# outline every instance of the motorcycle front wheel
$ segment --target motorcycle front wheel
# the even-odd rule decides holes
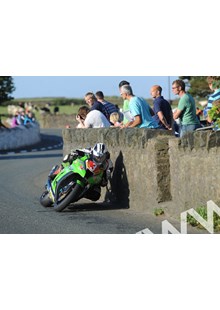
[[[47,208],[52,206],[53,202],[49,196],[49,192],[48,191],[44,191],[41,196],[40,198],[40,202],[43,207]]]
[[[54,204],[54,207],[55,211],[60,212],[64,210],[71,202],[77,201],[79,196],[83,190],[83,189],[80,185],[76,184],[75,185],[72,189],[61,201],[56,201],[58,202]]]

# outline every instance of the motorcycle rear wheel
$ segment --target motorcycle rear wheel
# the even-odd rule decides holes
[[[49,196],[49,192],[48,191],[44,191],[41,196],[40,198],[40,202],[43,207],[47,208],[52,206],[53,202]]]
[[[56,204],[55,202],[54,207],[55,211],[60,212],[64,210],[71,202],[77,201],[79,196],[81,193],[83,189],[80,185],[76,184],[75,185],[74,187],[70,192],[64,199],[59,202],[59,200]]]

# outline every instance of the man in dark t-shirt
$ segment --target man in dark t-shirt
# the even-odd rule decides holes
[[[153,85],[155,86],[152,86],[150,91],[151,95],[154,100],[154,103],[153,110],[155,114],[153,117],[159,125],[161,129],[170,130],[172,130],[173,122],[172,110],[170,105],[168,101],[163,98],[162,93],[162,87],[158,85]]]

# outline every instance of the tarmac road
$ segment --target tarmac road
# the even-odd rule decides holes
[[[145,213],[135,212],[130,209],[123,209],[119,206],[111,205],[102,202],[94,203],[85,200],[73,205],[61,213],[57,213],[51,208],[46,209],[41,206],[39,202],[39,197],[43,191],[45,182],[48,174],[53,165],[61,162],[63,157],[62,144],[62,135],[61,130],[42,130],[43,138],[42,143],[36,146],[29,148],[27,152],[23,150],[19,153],[12,153],[0,155],[0,233],[3,234],[134,234],[148,227],[153,233],[161,233],[161,222],[164,218]],[[176,221],[176,228],[179,229],[179,223]]]

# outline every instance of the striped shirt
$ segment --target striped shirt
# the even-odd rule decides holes
[[[208,110],[212,108],[213,102],[219,99],[220,99],[220,89],[216,89],[218,90],[214,90],[216,91],[209,97],[207,107]]]
[[[118,111],[115,105],[109,102],[105,101],[103,101],[102,104],[107,112],[107,119],[110,120],[110,117],[111,113],[118,112]]]

